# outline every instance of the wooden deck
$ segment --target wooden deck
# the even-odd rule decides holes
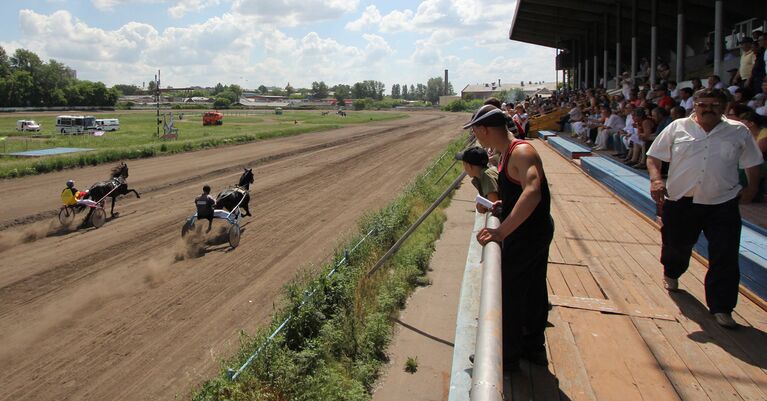
[[[662,267],[659,262],[660,234],[657,229],[614,197],[572,163],[557,154],[539,140],[533,140],[543,159],[552,194],[552,213],[557,228],[551,248],[547,283],[553,304],[546,336],[550,362],[548,368],[533,366],[523,362],[521,371],[506,379],[507,400],[767,400],[767,313],[742,295],[733,316],[742,327],[736,330],[726,330],[716,324],[705,308],[703,282],[705,267],[693,259],[689,271],[679,279],[682,292],[669,294],[662,287]]]

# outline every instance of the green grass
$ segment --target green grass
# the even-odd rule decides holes
[[[319,268],[303,270],[285,289],[285,295],[275,313],[271,324],[252,335],[241,333],[241,347],[235,356],[223,361],[220,376],[206,382],[190,396],[196,401],[221,400],[331,400],[346,401],[369,400],[371,390],[386,359],[386,349],[392,337],[392,320],[406,304],[406,300],[427,272],[430,259],[446,218],[444,212],[447,202],[438,207],[380,270],[368,277],[366,273],[412,223],[419,217],[447,186],[450,181],[434,182],[452,164],[452,158],[442,158],[429,175],[420,174],[401,195],[383,209],[365,216],[359,221],[359,235],[346,240],[349,249],[374,227],[376,232],[351,255],[349,263],[340,267],[336,274],[327,280],[326,275],[343,257],[343,248],[338,250],[333,261]],[[238,368],[289,315],[293,317],[278,336],[273,339],[235,382],[228,380],[227,368]],[[445,150],[451,154],[459,150],[465,140],[462,136]],[[447,178],[460,174],[460,165],[454,165]],[[313,292],[315,296],[308,298],[304,295]]]
[[[108,132],[102,137],[87,135],[63,135],[57,132],[55,126],[55,114],[17,114],[0,116],[0,137],[7,137],[0,144],[3,153],[59,147],[91,148],[96,150],[73,155],[44,157],[32,159],[23,159],[7,156],[0,156],[0,178],[14,177],[42,173],[72,167],[105,163],[125,159],[130,159],[195,150],[276,137],[293,135],[339,128],[347,125],[401,118],[406,115],[399,113],[384,113],[350,112],[346,118],[330,114],[323,117],[319,111],[286,111],[280,116],[268,111],[233,111],[225,111],[224,124],[220,126],[202,126],[200,111],[184,112],[184,120],[175,120],[175,125],[179,130],[179,139],[170,141],[159,139],[156,133],[156,116],[154,112],[142,112],[120,111],[88,114],[101,118],[118,118],[120,122],[120,131]],[[42,125],[41,133],[22,133],[15,131],[16,120],[33,119]]]

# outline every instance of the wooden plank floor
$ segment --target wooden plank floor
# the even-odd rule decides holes
[[[741,295],[733,317],[743,326],[736,330],[725,330],[716,324],[705,307],[703,282],[705,267],[693,259],[689,270],[680,280],[681,293],[668,294],[662,287],[662,267],[659,262],[660,232],[580,171],[576,165],[560,156],[540,141],[533,140],[543,160],[552,195],[552,214],[557,225],[548,267],[548,288],[560,304],[567,304],[568,297],[577,297],[579,307],[554,306],[550,314],[546,337],[550,363],[548,369],[523,363],[521,371],[506,379],[507,400],[767,400],[767,313]],[[589,304],[588,298],[597,299],[591,305],[613,305],[622,311],[640,310],[644,313],[605,313],[582,307]]]

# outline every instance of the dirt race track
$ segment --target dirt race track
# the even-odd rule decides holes
[[[250,333],[270,320],[273,303],[284,285],[302,267],[323,261],[343,237],[356,229],[355,221],[365,212],[385,205],[458,134],[465,115],[419,112],[405,119],[191,153],[128,162],[130,169],[129,185],[143,194],[140,200],[132,195],[118,199],[116,210],[121,214],[98,229],[61,231],[52,211],[58,207],[60,192],[67,178],[75,179],[79,190],[108,177],[109,165],[86,168],[0,182],[0,227],[0,323],[0,400],[133,400],[186,398],[192,388],[218,373],[219,361],[237,350],[239,329]],[[207,182],[215,192],[236,182],[244,165],[254,167],[255,183],[251,188],[251,217],[245,218],[239,247],[231,251],[225,239],[216,239],[214,233],[227,227],[225,222],[217,221],[202,254],[191,253],[179,233],[184,219],[193,212],[193,199]]]

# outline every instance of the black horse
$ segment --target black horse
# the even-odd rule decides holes
[[[249,187],[254,181],[254,176],[252,169],[244,168],[244,171],[240,178],[237,186],[227,188],[217,195],[215,207],[217,209],[224,209],[231,212],[238,204],[246,212],[241,216],[251,216],[249,209]]]
[[[111,177],[109,180],[96,183],[89,189],[86,198],[96,201],[101,200],[108,195],[112,200],[111,208],[110,212],[113,217],[115,216],[114,210],[115,200],[118,196],[127,194],[133,192],[137,198],[141,198],[139,194],[135,189],[129,189],[126,180],[128,176],[128,166],[123,162],[113,168],[111,172]]]

